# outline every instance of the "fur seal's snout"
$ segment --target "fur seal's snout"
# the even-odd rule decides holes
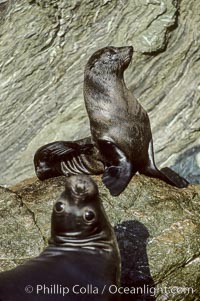
[[[127,53],[127,55],[131,58],[132,58],[134,50],[133,46],[127,46],[125,47],[121,47],[121,50]]]
[[[127,46],[123,47],[118,47],[116,52],[116,47],[111,47],[111,49],[117,53],[118,52],[120,53],[121,51],[121,55],[122,57],[126,57],[127,56],[132,58],[132,57],[134,50],[133,46]]]
[[[121,65],[124,66],[125,70],[127,68],[131,60],[132,60],[133,52],[134,51],[132,46],[128,46],[126,47],[121,47],[121,61],[122,61]]]
[[[88,80],[92,80],[94,85],[96,84],[101,85],[101,82],[104,78],[104,76],[108,75],[107,84],[109,84],[109,79],[110,75],[118,74],[119,75],[127,68],[132,58],[133,52],[133,47],[131,46],[119,47],[107,46],[107,47],[100,49],[93,54],[89,59],[86,65],[85,70],[85,76],[84,87],[86,83],[87,85],[86,79],[88,76]],[[104,85],[106,85],[105,79],[104,81]]]

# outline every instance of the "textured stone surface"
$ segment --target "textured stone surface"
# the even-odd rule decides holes
[[[115,229],[117,235],[122,257],[122,286],[129,286],[150,287],[157,290],[157,301],[198,301],[200,296],[199,278],[200,272],[200,185],[192,185],[185,189],[179,189],[172,187],[157,179],[151,179],[144,176],[134,176],[127,189],[118,197],[112,198],[103,185],[99,176],[94,178],[98,184],[106,211]],[[65,178],[62,177],[41,182],[34,179],[11,188],[13,191],[1,188],[0,217],[0,229],[1,245],[0,254],[1,270],[8,269],[28,258],[38,255],[46,243],[50,233],[50,219],[53,202],[63,190]],[[146,293],[143,298],[134,296],[134,300],[142,301],[155,300],[153,294]]]
[[[34,174],[32,159],[37,148],[46,143],[56,140],[71,140],[87,136],[89,132],[88,120],[84,106],[82,91],[84,65],[91,54],[97,49],[106,45],[133,45],[136,52],[133,58],[133,62],[126,73],[126,82],[150,114],[155,145],[157,164],[172,166],[193,181],[198,181],[199,175],[199,132],[200,128],[199,101],[199,76],[200,71],[199,48],[199,18],[200,2],[195,0],[188,1],[160,0],[131,0],[127,1],[115,0],[110,1],[104,0],[100,1],[58,0],[45,1],[41,0],[16,0],[14,1],[0,1],[0,86],[1,92],[0,99],[1,175],[0,184],[5,185],[13,184]],[[188,152],[190,150],[190,157],[194,164],[188,166],[184,165]],[[194,178],[190,175],[196,174]]]
[[[41,234],[40,229],[37,225],[35,218],[34,212],[29,209],[22,201],[20,197],[11,191],[7,189],[0,187],[0,235],[1,239],[0,244],[0,271],[5,270],[3,269],[11,268],[29,258],[40,252],[44,247],[44,240]]]

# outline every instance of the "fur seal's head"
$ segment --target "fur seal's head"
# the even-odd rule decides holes
[[[96,183],[89,177],[85,175],[78,175],[76,176],[72,176],[67,179],[65,190],[61,195],[58,201],[54,205],[52,216],[52,224],[50,244],[68,246],[85,246],[89,248],[97,247],[108,248],[112,239],[112,228],[107,218],[98,193],[98,189]]]
[[[123,74],[124,71],[128,66],[132,58],[133,52],[133,46],[119,47],[108,46],[97,51],[91,56],[86,65],[85,72],[85,76],[89,75],[90,73],[99,74],[116,74],[118,75]]]

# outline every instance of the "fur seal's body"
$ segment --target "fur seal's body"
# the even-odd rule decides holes
[[[0,274],[0,301],[33,301],[37,300],[42,301],[59,301],[63,300],[70,301],[83,300],[100,301],[117,300],[118,296],[109,294],[108,289],[110,285],[119,285],[120,271],[120,258],[114,232],[107,218],[101,202],[98,195],[98,190],[96,184],[87,176],[83,175],[68,177],[65,191],[61,196],[59,200],[55,203],[52,215],[51,239],[49,241],[49,246],[37,257],[19,266],[12,270],[4,272]],[[86,288],[86,293],[82,294],[79,290],[83,287],[82,293]],[[64,297],[62,293],[64,288],[66,293]]]
[[[146,175],[159,178],[171,184],[180,187],[185,187],[189,183],[171,170],[169,174],[167,168],[163,172],[158,170],[154,161],[152,137],[149,118],[147,113],[133,95],[127,88],[125,84],[123,74],[132,59],[133,47],[129,47],[107,47],[99,50],[93,54],[86,65],[84,77],[84,98],[90,122],[90,126],[92,137],[94,144],[99,151],[105,166],[105,170],[103,176],[103,182],[110,191],[112,195],[118,195],[124,190],[131,178],[137,171]]]
[[[36,152],[34,156],[34,161],[35,171],[37,176],[40,180],[44,180],[49,178],[54,177],[60,176],[64,174],[66,175],[81,174],[99,174],[103,172],[104,168],[103,163],[99,159],[99,155],[98,151],[94,146],[91,140],[91,137],[86,137],[88,138],[78,140],[74,142],[70,141],[58,141],[47,144],[39,148]],[[64,171],[63,173],[62,166],[64,162]]]
[[[84,98],[90,122],[90,126],[92,137],[81,140],[81,145],[71,146],[68,141],[63,152],[63,146],[56,142],[52,145],[56,145],[56,151],[54,151],[51,145],[49,154],[44,158],[43,154],[49,146],[45,146],[37,152],[35,163],[37,173],[38,162],[43,162],[39,168],[41,175],[39,178],[44,179],[53,176],[54,166],[58,166],[59,174],[68,175],[81,172],[88,174],[97,174],[104,172],[102,180],[113,196],[119,195],[125,189],[133,175],[137,172],[153,177],[159,178],[172,185],[180,188],[188,186],[188,182],[173,171],[167,167],[160,170],[156,167],[154,159],[152,135],[148,114],[133,95],[127,88],[125,84],[123,74],[132,59],[133,47],[106,47],[95,52],[91,57],[85,67],[84,82]],[[79,159],[82,155],[82,161],[84,161],[84,167],[79,163],[72,166],[70,154]],[[52,161],[49,163],[48,155],[53,157],[56,152],[56,163]],[[90,161],[90,167],[88,167],[87,161]],[[89,148],[86,146],[89,140]]]

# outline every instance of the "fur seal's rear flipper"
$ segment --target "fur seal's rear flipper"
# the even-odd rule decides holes
[[[159,171],[165,176],[165,178],[169,179],[170,183],[171,184],[179,188],[184,188],[188,186],[189,184],[189,182],[174,171],[171,169],[167,167],[163,168]]]
[[[151,140],[148,151],[148,164],[141,170],[139,172],[148,176],[156,178],[159,178],[169,184],[176,187],[181,188],[187,187],[189,183],[187,180],[180,176],[175,172],[169,168],[167,167],[163,168],[160,170],[157,168],[155,163],[154,156],[153,145],[153,141]]]
[[[102,180],[105,185],[109,190],[111,194],[111,195],[116,196],[118,195],[125,189],[129,182],[133,174],[132,170],[132,166],[131,164],[127,159],[124,153],[113,143],[109,141],[103,140],[99,140],[98,143],[98,147],[102,156],[103,156],[105,164],[105,170],[103,175]]]
[[[53,177],[59,176],[64,174],[67,175],[68,170],[68,175],[82,173],[91,173],[84,166],[82,155],[85,155],[85,157],[90,157],[92,152],[94,154],[94,146],[91,141],[91,137],[87,137],[89,138],[82,139],[75,142],[65,141],[59,141],[50,143],[43,146],[36,151],[34,158],[35,171],[37,176],[40,180],[44,180]],[[65,174],[61,167],[61,162],[64,162],[65,166]]]

